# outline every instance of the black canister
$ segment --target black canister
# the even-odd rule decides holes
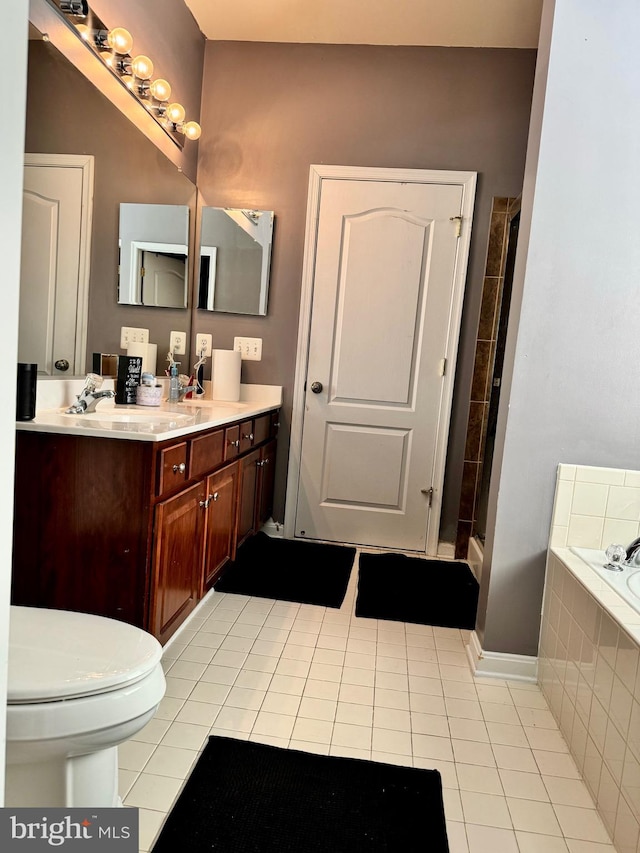
[[[21,421],[26,421],[31,420],[35,417],[36,409],[36,404],[37,364],[25,363],[18,363],[17,368],[17,395],[16,420]]]

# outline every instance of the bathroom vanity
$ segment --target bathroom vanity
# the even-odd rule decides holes
[[[235,554],[237,546],[256,531],[271,515],[280,396],[266,395],[261,398],[234,403],[180,403],[145,412],[138,407],[99,407],[94,416],[62,414],[60,410],[39,413],[34,421],[18,425],[17,435],[12,603],[87,612],[119,619],[150,631],[163,644],[175,632]]]

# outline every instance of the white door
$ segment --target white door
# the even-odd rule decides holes
[[[317,227],[312,231],[313,253],[309,335],[294,533],[299,537],[436,553],[448,423],[476,174],[380,171],[385,179],[324,177],[318,190]]]
[[[188,282],[186,248],[183,256],[155,251],[145,250],[141,251],[142,259],[142,305],[153,306],[181,308],[186,308],[187,286]]]
[[[85,371],[86,323],[93,174],[93,158],[88,156],[62,155],[33,155],[25,154],[18,361],[38,364],[38,373],[45,375],[81,374]]]

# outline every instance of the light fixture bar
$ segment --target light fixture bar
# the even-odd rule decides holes
[[[133,38],[127,30],[121,27],[109,29],[90,8],[85,0],[48,0],[51,4],[60,11],[65,22],[92,51],[179,147],[183,148],[185,139],[197,140],[201,133],[200,125],[193,121],[185,121],[185,109],[178,103],[166,104],[172,92],[169,82],[161,78],[153,79],[153,61],[147,56],[133,53]]]

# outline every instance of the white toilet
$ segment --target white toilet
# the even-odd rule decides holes
[[[10,611],[10,635],[8,664],[6,806],[89,807],[110,807],[119,805],[117,745],[133,736],[152,718],[166,688],[161,662],[162,647],[152,635],[126,623],[89,614],[29,607],[11,606]]]

